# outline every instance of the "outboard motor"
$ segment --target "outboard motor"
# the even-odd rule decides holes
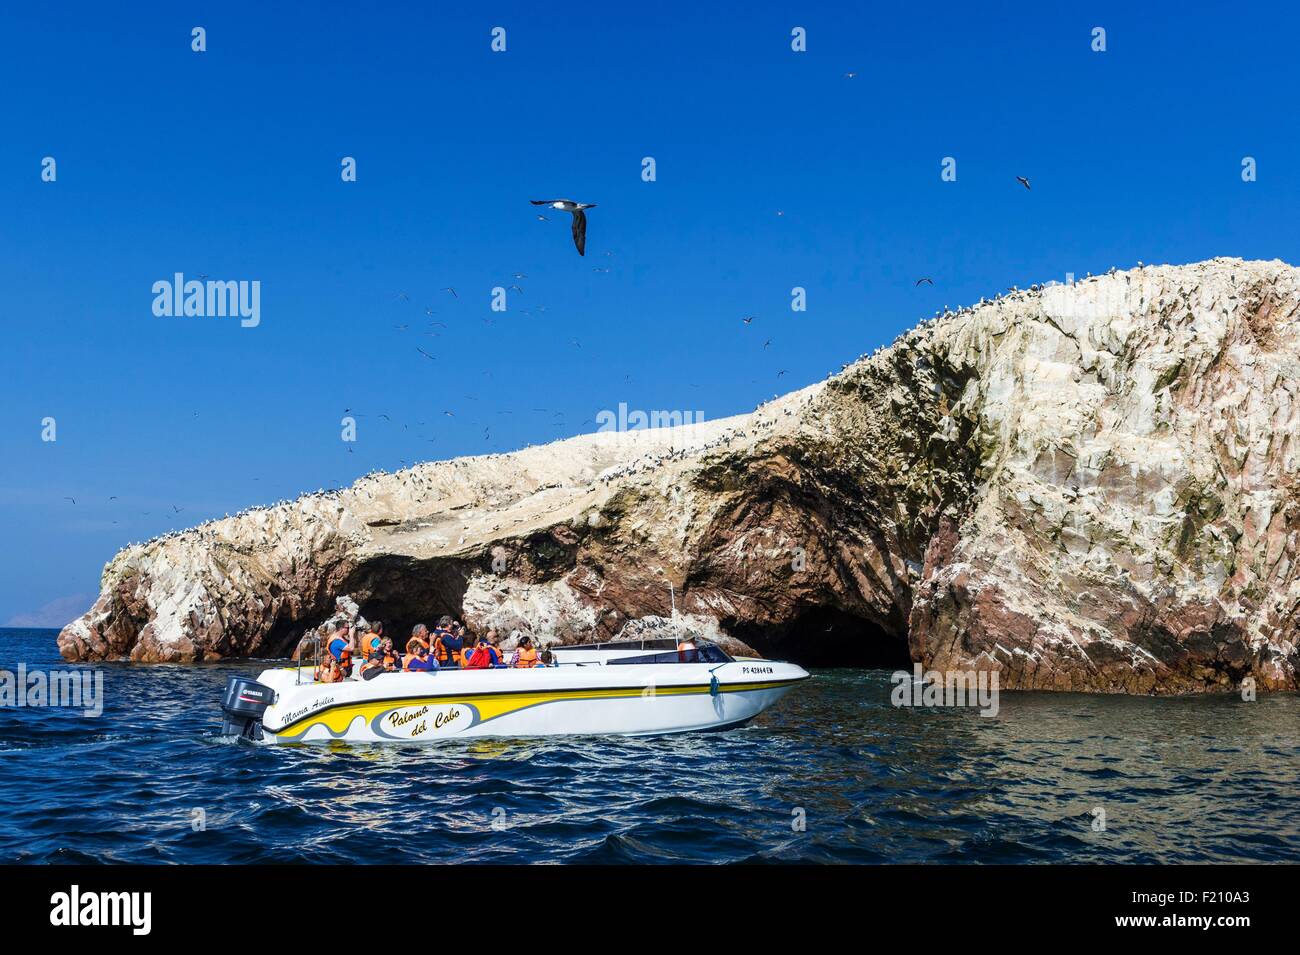
[[[245,677],[230,677],[227,682],[222,700],[223,722],[222,735],[242,737],[256,742],[262,739],[262,717],[266,709],[275,702],[276,696],[274,689]]]

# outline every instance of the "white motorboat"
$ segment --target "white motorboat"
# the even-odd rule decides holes
[[[715,645],[701,642],[679,649],[674,640],[647,640],[551,648],[558,665],[525,669],[500,668],[481,670],[444,669],[434,672],[390,672],[365,680],[356,677],[330,684],[314,681],[312,671],[290,667],[266,670],[255,681],[235,676],[228,681],[222,705],[225,721],[222,734],[264,743],[290,743],[341,740],[360,742],[416,742],[474,738],[604,734],[639,736],[726,729],[743,725],[776,702],[810,674],[795,664],[748,658],[732,658]]]

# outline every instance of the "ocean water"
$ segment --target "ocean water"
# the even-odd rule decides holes
[[[973,710],[908,710],[891,707],[887,671],[822,670],[745,729],[654,739],[580,738],[452,743],[424,747],[331,745],[259,748],[219,740],[219,695],[228,674],[259,672],[261,663],[243,662],[197,666],[102,665],[106,708],[98,719],[52,708],[0,709],[0,862],[105,863],[435,862],[720,863],[730,862],[1141,863],[1296,861],[1300,855],[1300,696],[1281,693],[1248,704],[1228,696],[1157,699],[1004,692],[998,716],[986,719]],[[0,630],[0,668],[61,666],[50,630]],[[1104,812],[1105,831],[1094,831],[1098,808]]]

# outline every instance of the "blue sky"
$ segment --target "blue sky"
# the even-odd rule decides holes
[[[1009,287],[1146,262],[1188,262],[1223,254],[1299,262],[1295,47],[1300,15],[1284,4],[860,5],[797,3],[698,5],[667,0],[656,4],[413,4],[376,13],[364,4],[313,3],[291,11],[255,4],[64,5],[1,12],[0,263],[6,330],[0,389],[0,623],[58,601],[55,617],[92,598],[104,561],[129,540],[420,460],[504,450],[588,431],[601,409],[685,410],[720,418],[817,379],[935,312]],[[261,325],[245,330],[233,319],[153,316],[151,285],[174,274],[261,282]],[[592,202],[586,258],[576,256],[562,213],[540,223],[527,200],[558,195]],[[352,454],[339,435],[343,409],[362,415]],[[514,284],[506,314],[491,312],[491,288]],[[357,182],[340,181],[341,157],[357,158]],[[807,312],[790,311],[792,287],[807,288]],[[207,28],[207,52],[191,51],[191,27]],[[807,52],[790,50],[792,27],[807,28]],[[1257,159],[1258,182],[1241,181],[1242,157]],[[941,182],[942,157],[957,159],[957,181]],[[490,51],[492,27],[506,28],[506,52]],[[56,158],[57,182],[40,181],[44,156]],[[1090,50],[1093,27],[1106,28],[1107,52]],[[55,417],[58,441],[41,441],[41,420]],[[656,158],[657,182],[641,181],[644,156]]]

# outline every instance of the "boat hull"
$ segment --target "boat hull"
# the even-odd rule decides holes
[[[298,683],[297,670],[280,669],[263,672],[257,680],[276,691],[276,699],[261,720],[261,742],[274,744],[331,741],[412,743],[490,737],[538,737],[562,735],[656,735],[730,728],[747,722],[776,702],[809,674],[797,665],[765,661],[738,661],[719,665],[697,664],[608,666],[569,666],[528,670],[442,671],[435,673],[390,673],[368,681],[350,680],[334,684]]]

